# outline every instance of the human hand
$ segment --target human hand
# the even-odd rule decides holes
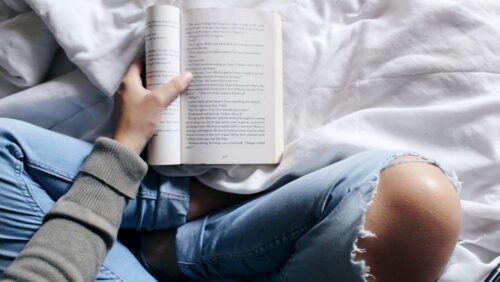
[[[113,139],[137,153],[140,154],[149,140],[155,133],[159,124],[161,116],[165,109],[178,95],[186,90],[193,76],[191,72],[187,72],[177,76],[172,79],[167,83],[153,91],[148,90],[144,88],[141,77],[142,65],[140,61],[136,61],[130,65],[117,93],[116,98],[120,110]]]

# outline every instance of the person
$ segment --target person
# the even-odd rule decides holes
[[[156,129],[163,109],[180,93],[186,90],[193,76],[190,72],[178,76],[155,91],[143,89],[140,62],[135,62],[130,67],[117,94],[120,110],[113,139],[100,137],[94,145],[16,120],[0,119],[0,267],[3,281],[174,281],[186,279],[212,281],[378,281],[435,281],[443,270],[456,244],[461,221],[459,203],[454,183],[438,164],[420,155],[397,151],[371,151],[363,152],[301,177],[292,175],[279,181],[265,192],[247,197],[218,192],[186,177],[165,177],[149,169],[139,155]],[[140,245],[132,251],[116,240],[119,228],[140,230]]]

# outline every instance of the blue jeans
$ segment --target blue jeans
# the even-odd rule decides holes
[[[363,234],[362,225],[364,214],[376,187],[379,173],[394,159],[405,153],[385,151],[368,151],[349,158],[299,178],[292,175],[272,191],[264,193],[236,206],[228,208],[191,222],[185,222],[189,199],[189,179],[164,177],[150,170],[142,183],[136,200],[130,201],[125,209],[122,227],[141,229],[162,229],[177,228],[176,243],[178,264],[185,275],[195,280],[231,280],[246,276],[252,281],[362,281],[365,263],[352,260],[355,240]],[[92,149],[92,144],[56,133],[19,121],[0,118],[0,272],[8,266],[40,226],[44,216],[54,204],[71,186],[83,161]],[[96,280],[113,281],[154,281],[153,277],[148,273],[129,250],[117,241],[105,259]]]

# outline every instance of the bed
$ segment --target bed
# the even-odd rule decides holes
[[[463,212],[463,224],[458,245],[440,281],[481,281],[500,261],[500,3],[496,0],[409,0],[405,1],[395,0],[273,0],[199,0],[177,1],[159,1],[185,8],[202,7],[238,7],[269,10],[280,13],[283,19],[284,67],[285,152],[279,166],[187,166],[161,170],[168,175],[197,175],[201,181],[218,189],[240,193],[255,193],[288,176],[299,176],[367,149],[396,149],[417,151],[437,159],[457,175],[462,184],[460,195]],[[46,0],[0,0],[0,116],[21,119],[55,131],[92,142],[97,136],[110,134],[113,127],[113,95],[129,63],[142,52],[144,39],[144,8],[155,1],[149,0],[52,1]]]

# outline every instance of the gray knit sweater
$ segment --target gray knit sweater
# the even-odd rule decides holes
[[[139,156],[127,148],[108,138],[99,138],[96,142],[93,150],[80,169],[80,173],[70,190],[61,198],[57,202],[44,218],[44,223],[14,261],[3,274],[3,281],[89,281],[94,280],[107,253],[116,239],[118,229],[127,200],[135,197],[140,183],[147,171],[147,165]]]

